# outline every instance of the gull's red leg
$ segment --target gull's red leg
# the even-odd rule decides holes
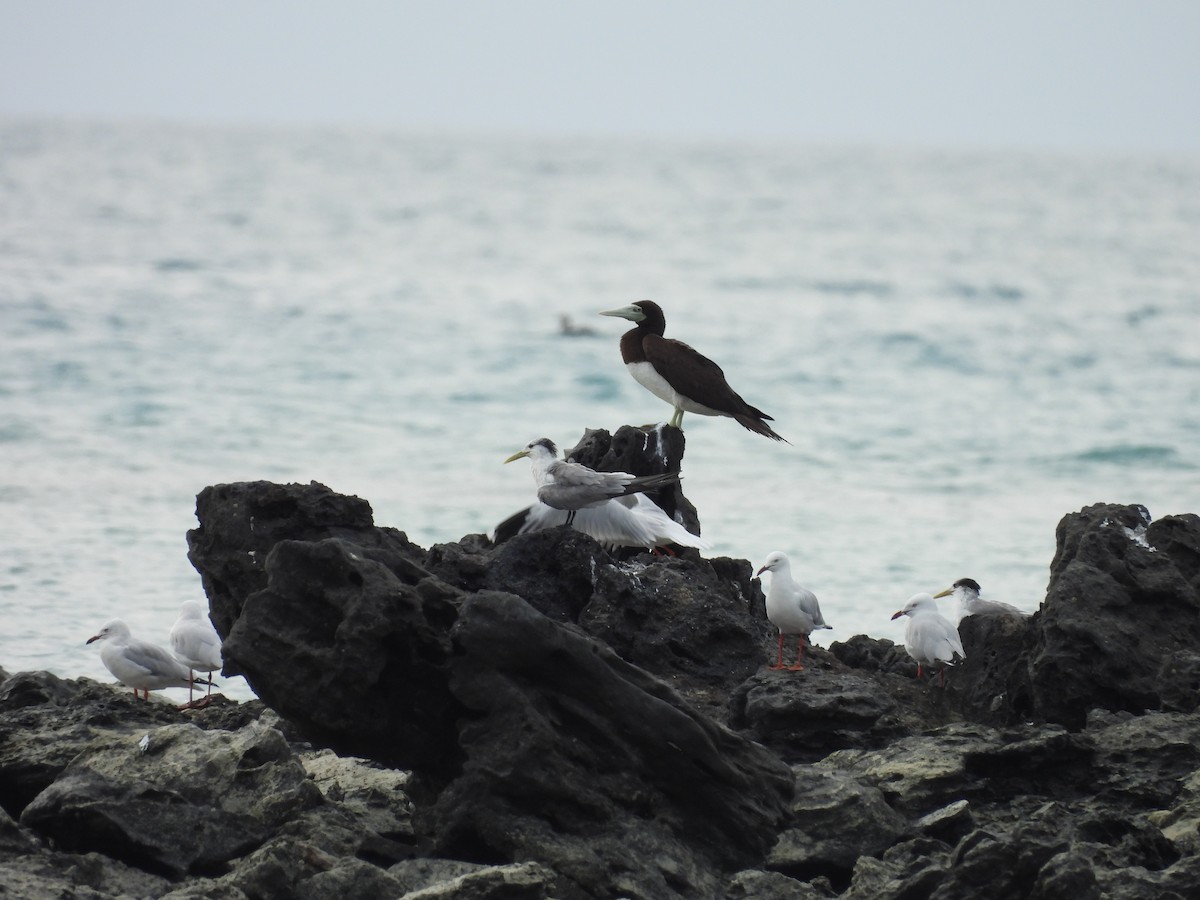
[[[795,662],[788,670],[797,671],[803,670],[802,655],[804,640],[804,635],[799,635],[797,642],[797,654]]]
[[[784,635],[781,631],[778,640],[778,659],[777,664],[768,667],[772,669],[780,669],[784,668],[783,659],[784,639]]]

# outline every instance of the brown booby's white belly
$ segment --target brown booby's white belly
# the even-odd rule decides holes
[[[711,416],[728,416],[729,414],[706,406],[680,394],[665,380],[649,362],[627,363],[628,369],[634,379],[656,396],[677,409],[696,414]]]

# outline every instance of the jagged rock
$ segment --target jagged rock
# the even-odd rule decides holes
[[[560,529],[520,538],[515,544],[494,548],[469,536],[459,543],[430,548],[428,570],[464,591],[488,589],[516,593],[544,614],[559,621],[572,622],[606,642],[625,657],[671,683],[690,701],[723,720],[729,692],[758,666],[753,646],[768,633],[762,594],[746,560],[688,558],[682,561],[644,555],[621,563],[584,536]]]
[[[982,750],[996,743],[996,732],[981,725],[958,724],[940,728],[928,734],[901,739],[880,750],[842,750],[831,754],[817,765],[852,775],[878,787],[892,806],[909,815],[921,816],[951,801],[981,795],[985,777],[968,772],[967,759],[969,752]]]
[[[27,672],[0,679],[0,886],[20,896],[264,900],[298,897],[515,898],[847,898],[1191,898],[1200,879],[1200,693],[1193,630],[1200,577],[1200,518],[1180,515],[1149,523],[1138,507],[1098,506],[1064,518],[1048,602],[1029,620],[963,620],[968,661],[950,671],[947,687],[916,679],[904,649],[862,635],[808,655],[803,673],[766,671],[771,639],[759,588],[745,560],[613,556],[582,535],[561,528],[496,547],[480,534],[424,551],[393,530],[374,527],[367,504],[314,485],[255,484],[208,488],[189,546],[233,647],[230,666],[244,668],[264,700],[182,712],[111,686]],[[1075,659],[1090,675],[1065,681],[1064,699],[1054,697],[1056,667]]]
[[[130,897],[163,897],[171,888],[171,882],[166,878],[151,874],[98,853],[74,854],[39,848],[31,852],[10,857],[0,853],[0,896],[30,900],[57,900],[64,897],[73,900],[105,900]]]
[[[351,858],[338,860],[331,868],[315,874],[303,883],[303,895],[306,900],[384,900],[393,900],[401,895],[402,889],[398,881],[376,866],[360,860]]]
[[[223,639],[229,635],[246,599],[267,586],[266,557],[280,541],[318,542],[330,538],[343,538],[358,547],[363,556],[389,568],[407,583],[415,583],[427,574],[413,561],[424,555],[401,531],[374,526],[370,504],[360,498],[338,494],[315,482],[305,485],[282,485],[263,481],[210,486],[196,496],[199,527],[188,532],[188,558],[200,574],[210,605],[210,616]],[[227,657],[224,671],[228,674],[243,674]]]
[[[1149,822],[1160,829],[1165,837],[1173,843],[1181,855],[1200,855],[1200,769],[1196,769],[1182,783],[1182,789],[1171,806],[1151,813],[1147,817]]]
[[[930,896],[939,900],[968,896],[1008,897],[1017,898],[1026,896],[1035,889],[1040,871],[1047,862],[1066,848],[1066,841],[1045,841],[1024,839],[1022,835],[994,834],[978,829],[959,841],[951,855],[948,868],[936,889]]]
[[[128,732],[92,742],[21,813],[22,824],[54,840],[59,846],[76,851],[95,850],[139,867],[171,876],[213,869],[261,844],[273,830],[299,812],[317,804],[321,798],[278,731],[256,724],[236,732],[206,732],[190,724],[165,726],[144,733]]]
[[[158,900],[250,900],[249,896],[239,888],[213,879],[202,878],[190,882],[168,893],[162,895]]]
[[[776,825],[785,817],[792,786],[792,772],[759,746],[745,741],[688,708],[669,687],[579,632],[545,618],[517,596],[481,591],[464,602],[453,636],[461,655],[454,671],[453,692],[471,714],[465,718],[460,739],[468,757],[462,775],[443,792],[434,808],[436,848],[442,855],[483,861],[534,858],[558,871],[563,897],[604,896],[625,892],[659,897],[712,895],[721,872],[762,857],[774,839]]]
[[[1028,669],[1028,657],[1036,639],[1037,617],[998,616],[975,616],[967,616],[958,622],[958,632],[966,653],[966,662],[954,668],[949,675],[958,707],[972,720],[1002,726],[1027,721],[1032,717],[1033,700]]]
[[[256,483],[207,490],[199,507],[203,525],[191,534],[193,561],[223,593],[212,601],[236,612],[223,648],[227,664],[244,674],[258,695],[314,740],[334,749],[420,770],[442,780],[460,763],[450,725],[460,711],[445,689],[449,665],[445,637],[463,593],[484,588],[516,592],[552,619],[575,623],[607,641],[622,655],[664,678],[715,714],[730,690],[757,668],[757,650],[767,634],[761,594],[745,561],[659,559],[618,564],[591,539],[565,528],[521,536],[498,548],[438,546],[423,559],[388,530],[373,535],[360,504],[350,503],[339,520],[332,512],[341,507],[320,485],[269,486]],[[264,508],[323,511],[327,531],[337,530],[341,537],[314,541],[284,540],[269,548],[231,543],[246,532],[237,516]],[[224,576],[252,553],[265,561],[241,580]],[[296,517],[299,532],[311,530],[312,514]],[[270,532],[277,538],[288,533],[277,514]]]
[[[848,669],[827,651],[813,647],[807,652],[805,669],[799,672],[762,670],[741,684],[730,698],[730,723],[792,763],[816,761],[839,749],[883,747],[893,740],[958,720],[960,716],[941,689],[931,689],[901,676],[885,679]]]
[[[1050,858],[1038,873],[1035,885],[1029,895],[1030,900],[1058,900],[1069,897],[1073,900],[1101,900],[1095,872],[1089,860],[1081,853],[1073,851],[1064,851]]]
[[[71,760],[109,732],[113,725],[147,729],[189,720],[201,726],[220,721],[224,727],[237,728],[254,720],[262,704],[237,704],[217,696],[209,708],[181,715],[173,703],[154,697],[148,702],[134,698],[131,692],[96,683],[89,679],[66,680],[46,672],[16,673],[0,685],[0,795],[0,805],[17,816],[33,798],[50,785]]]
[[[417,840],[412,821],[414,806],[407,793],[409,778],[408,772],[387,768],[370,761],[349,757],[340,757],[328,750],[303,754],[300,758],[305,770],[327,799],[337,803],[352,814],[368,830],[380,836],[405,845],[414,845]]]
[[[1195,516],[1172,517],[1152,523],[1144,507],[1097,504],[1063,518],[1057,530],[1058,549],[1051,565],[1051,578],[1046,601],[1038,617],[1036,643],[1029,660],[1033,716],[1081,729],[1088,710],[1095,707],[1139,713],[1162,705],[1155,683],[1163,662],[1176,653],[1200,647],[1200,593],[1196,584],[1200,541],[1200,519]]]
[[[4,808],[0,806],[0,854],[19,854],[31,852],[37,849],[37,842],[32,833],[22,828],[8,813]]]
[[[94,740],[99,733],[81,716],[64,717],[61,710],[68,698],[78,695],[80,682],[68,682],[48,672],[16,673],[0,684],[0,775],[0,805],[17,816],[32,799],[49,785],[70,760]],[[108,700],[113,692],[96,687],[91,696]]]
[[[323,882],[323,875],[341,867],[341,872],[330,878],[330,890],[343,879],[357,881],[364,885],[381,884],[390,889],[390,882],[376,878],[370,870],[358,866],[357,862],[370,863],[380,874],[406,855],[409,848],[399,847],[364,829],[353,812],[334,802],[323,802],[299,813],[275,830],[263,844],[236,862],[228,873],[217,878],[213,884],[223,890],[235,889],[250,898],[284,898],[313,896]],[[344,865],[352,859],[356,864],[347,870]]]
[[[554,889],[556,877],[553,871],[535,863],[519,863],[501,866],[480,866],[451,878],[437,881],[403,895],[404,900],[548,900],[555,896]]]
[[[817,766],[798,766],[794,768],[796,778],[796,796],[793,802],[791,823],[780,835],[767,860],[768,867],[805,881],[819,875],[828,875],[834,882],[848,880],[857,859],[863,856],[877,856],[889,848],[908,829],[905,819],[888,805],[881,791],[842,773]]]
[[[923,816],[914,823],[914,829],[921,834],[952,844],[964,837],[974,828],[975,821],[971,811],[971,803],[966,800],[958,800]]]
[[[550,529],[517,537],[498,548],[485,559],[486,575],[475,589],[503,591],[518,595],[544,615],[559,622],[578,622],[584,610],[597,597],[597,578],[600,570],[612,564],[612,558],[594,541],[576,530]]]
[[[887,639],[876,639],[863,635],[856,635],[843,642],[834,642],[830,647],[830,652],[842,662],[850,667],[878,673],[898,673],[910,677],[915,677],[916,665],[902,645],[898,645]]]
[[[258,696],[312,739],[341,752],[417,769],[442,777],[459,763],[453,730],[461,710],[447,690],[448,629],[455,617],[454,598],[447,592],[424,592],[404,581],[387,564],[367,556],[376,539],[366,535],[361,545],[340,537],[311,541],[283,540],[270,549],[263,566],[268,585],[234,604],[241,610],[223,644],[225,661],[234,661]]]
[[[661,559],[644,555],[621,564],[604,563],[598,570],[594,598],[582,612],[578,622],[586,632],[609,645],[623,658],[666,680],[717,718],[724,718],[730,692],[759,668],[761,648],[768,631],[763,597],[746,561],[726,559]]]
[[[918,838],[895,845],[880,857],[863,856],[857,861],[849,888],[840,896],[845,900],[887,900],[905,898],[929,897],[944,879],[949,867],[950,848],[941,842],[926,838]]]
[[[1165,655],[1155,680],[1155,686],[1163,710],[1186,712],[1195,712],[1200,705],[1200,651],[1192,650],[1179,650]]]
[[[388,869],[388,873],[399,882],[405,894],[454,881],[461,876],[482,871],[491,867],[485,864],[438,858],[423,857],[397,862]]]
[[[660,894],[703,892],[727,870],[763,858],[790,796],[791,772],[768,753],[690,710],[666,685],[580,633],[575,623],[604,634],[626,654],[705,690],[729,688],[756,667],[766,625],[752,614],[749,563],[732,564],[673,559],[617,566],[591,539],[565,528],[524,536],[494,550],[486,567],[473,562],[462,579],[449,573],[450,560],[478,560],[479,544],[418,559],[391,534],[372,534],[361,506],[350,503],[337,537],[291,541],[277,514],[262,570],[267,580],[244,579],[245,599],[234,596],[233,579],[224,579],[229,609],[238,609],[223,650],[269,706],[299,725],[308,738],[335,749],[413,768],[441,793],[427,826],[436,848],[467,860],[494,863],[534,859],[550,863],[567,878],[566,897],[634,887]],[[240,516],[268,505],[287,510],[321,509],[328,525],[339,506],[321,485],[290,486],[285,492],[252,484],[215,489],[201,508],[201,541],[193,535],[193,562],[227,571],[222,559],[246,556],[248,549],[229,542]],[[551,621],[514,594],[458,587],[476,582],[482,568],[484,584],[513,587],[544,608]],[[627,872],[632,833],[644,837],[645,871]],[[563,824],[577,808],[590,838],[581,844]],[[525,772],[538,775],[514,804],[511,785]],[[588,785],[588,772],[623,773]],[[651,822],[641,812],[651,801],[658,808]],[[205,514],[219,523],[212,540]],[[555,765],[578,756],[590,762]],[[625,774],[630,758],[640,765]]]
[[[723,894],[725,900],[824,900],[835,895],[832,889],[825,890],[776,872],[769,872],[758,870],[748,870],[736,874],[729,882]]]
[[[768,632],[762,593],[746,561],[723,559],[668,559],[644,554],[621,563],[586,536],[564,528],[519,536],[496,549],[487,560],[487,576],[478,587],[514,593],[555,621],[574,623],[618,652],[623,658],[668,681],[692,701],[716,717],[723,718],[729,692],[759,667],[759,650]],[[440,571],[443,557],[430,567]]]
[[[1101,897],[1107,900],[1191,900],[1197,896],[1196,886],[1200,883],[1200,857],[1188,856],[1160,871],[1134,866],[1100,870],[1096,874]]]
[[[1108,714],[1096,712],[1090,717],[1088,735],[1095,742],[1096,762],[1091,780],[1092,790],[1140,808],[1164,809],[1179,795],[1182,782],[1200,766],[1200,717],[1193,714],[1169,713],[1151,713],[1137,717],[1127,714]]]
[[[984,777],[984,795],[991,798],[1009,798],[1017,796],[1089,790],[1094,776],[1094,742],[1090,735],[1071,734],[1058,725],[1042,725],[999,730],[993,733],[993,740],[981,747],[967,749],[963,758],[965,770],[972,777]]]

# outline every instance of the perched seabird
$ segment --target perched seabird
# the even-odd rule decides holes
[[[172,687],[189,688],[194,682],[187,666],[175,659],[169,651],[155,644],[133,637],[128,626],[121,619],[112,619],[104,625],[97,634],[88,639],[87,644],[101,640],[100,656],[104,665],[118,681],[134,690],[136,697],[140,690],[148,701],[148,691]],[[208,684],[208,679],[195,679],[194,683]]]
[[[941,662],[940,683],[944,686],[945,665],[953,665],[960,659],[966,658],[956,627],[939,613],[935,599],[928,593],[919,593],[912,596],[904,607],[892,616],[893,621],[903,615],[909,616],[905,636],[905,649],[918,665],[917,678],[922,678],[923,666],[932,666]]]
[[[572,525],[577,511],[586,507],[602,504],[611,499],[643,491],[662,488],[679,480],[678,472],[641,476],[620,472],[598,472],[581,464],[559,460],[557,446],[546,437],[531,442],[503,462],[510,463],[525,456],[530,459],[539,501],[555,509],[568,511],[564,525]]]
[[[972,578],[963,578],[955,581],[952,587],[934,595],[935,599],[953,595],[958,602],[958,620],[972,615],[990,616],[1026,617],[1030,614],[1004,602],[980,598],[981,586]]]
[[[797,656],[794,664],[788,668],[793,671],[802,670],[802,651],[805,638],[814,630],[831,628],[824,620],[817,598],[812,592],[798,584],[792,577],[789,560],[783,552],[775,551],[768,555],[763,565],[755,574],[759,576],[768,571],[772,571],[772,578],[766,597],[766,612],[768,619],[779,629],[779,652],[777,664],[769,667],[773,669],[783,669],[784,635],[791,634],[797,635]]]
[[[608,547],[640,547],[652,552],[669,544],[708,550],[711,545],[673,520],[656,504],[641,492],[577,510],[572,527]],[[566,513],[539,501],[520,513],[523,517],[518,534],[530,533],[565,524]]]
[[[622,336],[620,344],[623,361],[636,381],[675,409],[669,424],[680,428],[684,411],[703,415],[731,417],[750,430],[779,441],[786,440],[765,423],[773,418],[745,402],[728,384],[721,367],[685,343],[664,337],[665,319],[662,309],[653,301],[639,301],[627,306],[599,313],[627,319],[638,324]]]
[[[190,679],[194,680],[196,671],[211,673],[222,668],[221,640],[201,604],[193,600],[182,602],[180,615],[170,631],[170,643],[175,657],[189,668]],[[194,704],[192,686],[189,686],[189,701],[187,706],[206,706],[211,700],[211,678],[207,693],[202,701]]]

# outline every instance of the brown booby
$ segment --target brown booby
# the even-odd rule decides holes
[[[728,384],[720,366],[685,343],[664,337],[665,317],[661,308],[653,301],[639,301],[627,306],[599,313],[627,319],[638,324],[622,336],[620,344],[623,359],[632,376],[653,394],[671,405],[675,409],[669,425],[681,427],[684,411],[703,415],[732,417],[747,429],[779,441],[786,441],[766,424],[772,417],[745,402]]]
[[[539,501],[555,509],[569,511],[564,524],[572,526],[576,510],[605,503],[609,500],[635,493],[662,488],[679,480],[678,473],[665,473],[642,476],[621,472],[599,472],[581,464],[559,460],[557,446],[549,438],[541,438],[530,442],[524,448],[506,459],[505,464],[527,456],[530,460]]]

